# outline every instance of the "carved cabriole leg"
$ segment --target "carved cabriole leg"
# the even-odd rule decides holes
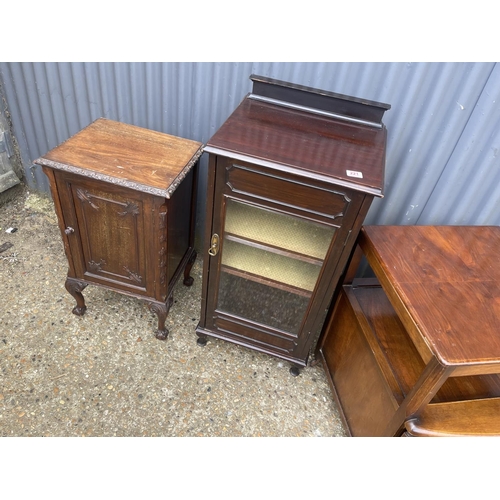
[[[72,311],[74,315],[81,316],[84,314],[86,309],[85,302],[84,298],[81,292],[86,288],[87,284],[77,280],[71,278],[67,278],[65,284],[67,290],[75,299],[78,305],[74,307]]]
[[[165,340],[168,336],[169,332],[165,325],[166,319],[170,308],[173,302],[173,296],[171,295],[167,299],[166,303],[158,302],[152,302],[148,303],[149,310],[156,314],[158,318],[158,328],[155,335],[157,339],[161,340]]]
[[[194,250],[186,265],[184,271],[184,282],[183,280],[184,285],[188,286],[192,286],[194,280],[190,275],[191,270],[193,266],[197,256],[197,254]]]

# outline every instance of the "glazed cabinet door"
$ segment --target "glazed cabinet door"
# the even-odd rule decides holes
[[[66,233],[74,268],[74,277],[140,295],[154,296],[154,276],[147,276],[152,267],[148,265],[151,249],[156,239],[152,237],[154,231],[147,213],[152,211],[151,198],[135,191],[109,184],[105,184],[63,172],[56,172],[56,181],[62,208]]]
[[[213,220],[209,252],[209,280],[207,300],[207,328],[235,341],[304,364],[307,357],[313,334],[318,332],[324,320],[327,305],[322,305],[332,292],[330,283],[346,241],[355,211],[351,210],[356,194],[325,187],[320,184],[281,173],[274,173],[260,167],[217,158]]]

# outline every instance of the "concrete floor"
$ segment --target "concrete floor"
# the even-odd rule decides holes
[[[11,243],[11,247],[0,253],[0,436],[259,436],[320,437],[345,435],[323,368],[319,366],[305,368],[298,377],[290,376],[288,363],[223,341],[210,340],[204,348],[196,344],[195,328],[199,319],[202,262],[197,261],[193,270],[194,284],[190,289],[179,282],[174,292],[175,302],[166,321],[171,336],[163,343],[153,336],[158,321],[141,301],[93,286],[85,288],[87,311],[83,318],[70,314],[75,301],[64,288],[67,264],[51,200],[21,188],[13,199],[0,206],[0,244]],[[10,227],[18,228],[16,232],[6,233]]]

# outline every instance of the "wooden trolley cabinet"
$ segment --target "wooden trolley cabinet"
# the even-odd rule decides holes
[[[284,359],[292,363],[292,373],[296,375],[300,367],[306,366],[310,351],[321,330],[336,287],[360,228],[374,196],[381,196],[385,163],[386,130],[381,120],[387,105],[252,76],[253,90],[209,141],[204,150],[210,154],[205,235],[206,245],[204,264],[201,319],[197,328],[198,342],[203,345],[209,335]]]
[[[77,303],[72,313],[83,315],[86,308],[82,291],[89,284],[99,285],[146,301],[149,307],[158,317],[157,339],[165,339],[168,334],[165,321],[173,299],[172,288],[184,270],[184,283],[189,286],[193,281],[189,274],[196,257],[193,244],[198,157],[202,154],[201,143],[101,118],[37,160],[48,177],[69,265],[66,287]]]
[[[364,226],[358,238],[359,246],[377,278],[358,278],[351,281],[349,273],[318,346],[318,356],[322,360],[347,428],[352,436],[391,436],[500,435],[500,268],[498,264],[498,250],[500,243],[500,227],[482,226]],[[356,268],[357,258],[352,261],[351,268]]]

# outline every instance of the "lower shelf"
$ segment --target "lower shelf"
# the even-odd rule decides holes
[[[420,415],[407,421],[406,425],[407,435],[414,436],[430,437],[476,436],[500,436],[500,398],[488,398],[428,405]]]
[[[229,240],[225,240],[222,252],[222,265],[227,268],[237,270],[248,274],[256,279],[258,276],[262,280],[268,280],[270,285],[277,284],[289,287],[291,291],[294,290],[306,292],[313,292],[321,267],[321,266],[269,252],[247,245],[242,244]]]
[[[353,435],[370,436],[380,435],[395,411],[416,382],[425,367],[421,358],[381,287],[377,286],[344,286],[322,340],[319,352],[342,411],[345,423]],[[438,403],[496,397],[500,396],[500,375],[486,375],[482,376],[449,378],[430,403]]]

